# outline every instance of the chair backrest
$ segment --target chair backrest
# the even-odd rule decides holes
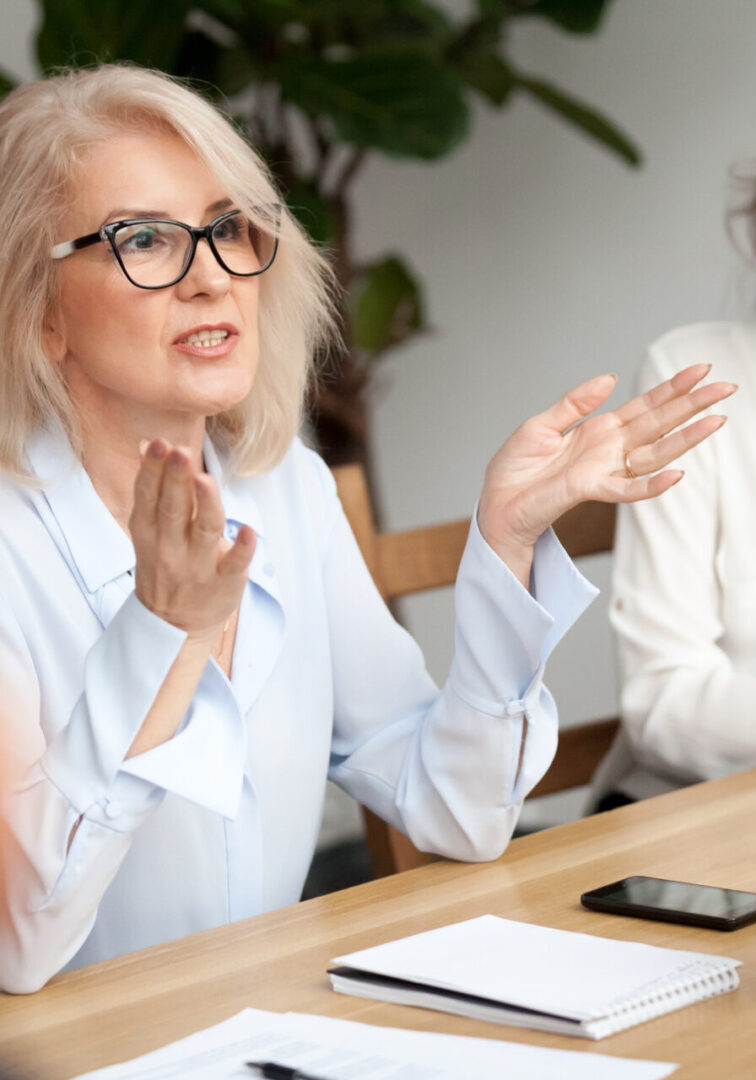
[[[382,533],[376,531],[364,470],[361,465],[344,465],[333,469],[339,495],[365,561],[381,594],[387,602],[409,594],[454,584],[471,521],[464,519],[410,530]],[[556,756],[548,771],[531,793],[531,797],[549,794],[587,784],[610,746],[618,727],[617,718],[587,723],[562,730]],[[609,551],[613,546],[616,510],[612,504],[589,502],[571,510],[555,523],[555,532],[572,558]],[[366,836],[376,878],[432,861],[434,857],[417,851],[406,837],[365,809]]]

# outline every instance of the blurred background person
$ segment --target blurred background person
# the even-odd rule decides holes
[[[756,347],[756,322],[714,322],[691,325],[669,332],[652,345],[640,374],[640,387],[649,387],[681,363],[711,363],[715,378],[735,381],[741,387],[719,439],[697,447],[685,460],[686,481],[653,505],[620,508],[615,546],[611,619],[617,635],[620,662],[622,730],[595,778],[598,809],[610,809],[625,802],[656,795],[679,786],[718,777],[756,766]],[[755,200],[751,200],[746,216],[753,232]]]

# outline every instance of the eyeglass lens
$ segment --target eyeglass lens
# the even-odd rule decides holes
[[[155,288],[169,285],[183,274],[191,256],[193,240],[190,231],[182,225],[160,220],[146,220],[120,227],[114,234],[114,244],[128,276],[138,285]],[[247,275],[263,272],[269,266],[273,258],[275,246],[275,234],[261,229],[240,214],[218,220],[211,233],[213,248],[222,266],[232,274]]]

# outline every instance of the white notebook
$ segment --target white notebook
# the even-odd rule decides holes
[[[675,950],[581,934],[486,915],[336,958],[329,972],[334,990],[358,996],[452,1012],[469,1017],[598,1039],[674,1010],[737,988],[740,961],[711,954]]]

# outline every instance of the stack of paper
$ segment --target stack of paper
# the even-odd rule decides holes
[[[564,931],[485,915],[337,958],[338,967],[330,971],[332,986],[339,992],[391,1002],[442,1010],[475,1018],[598,1039],[692,1003],[737,988],[740,961],[714,955],[682,951]]]
[[[280,1014],[247,1009],[227,1021],[132,1061],[90,1073],[77,1080],[252,1080],[254,1073],[244,1065],[249,1060],[265,1060],[300,1069],[325,1080],[471,1080],[627,1080],[661,1080],[675,1071],[676,1065],[650,1061],[636,1061],[599,1054],[546,1049],[494,1040],[406,1031],[302,1014]]]

